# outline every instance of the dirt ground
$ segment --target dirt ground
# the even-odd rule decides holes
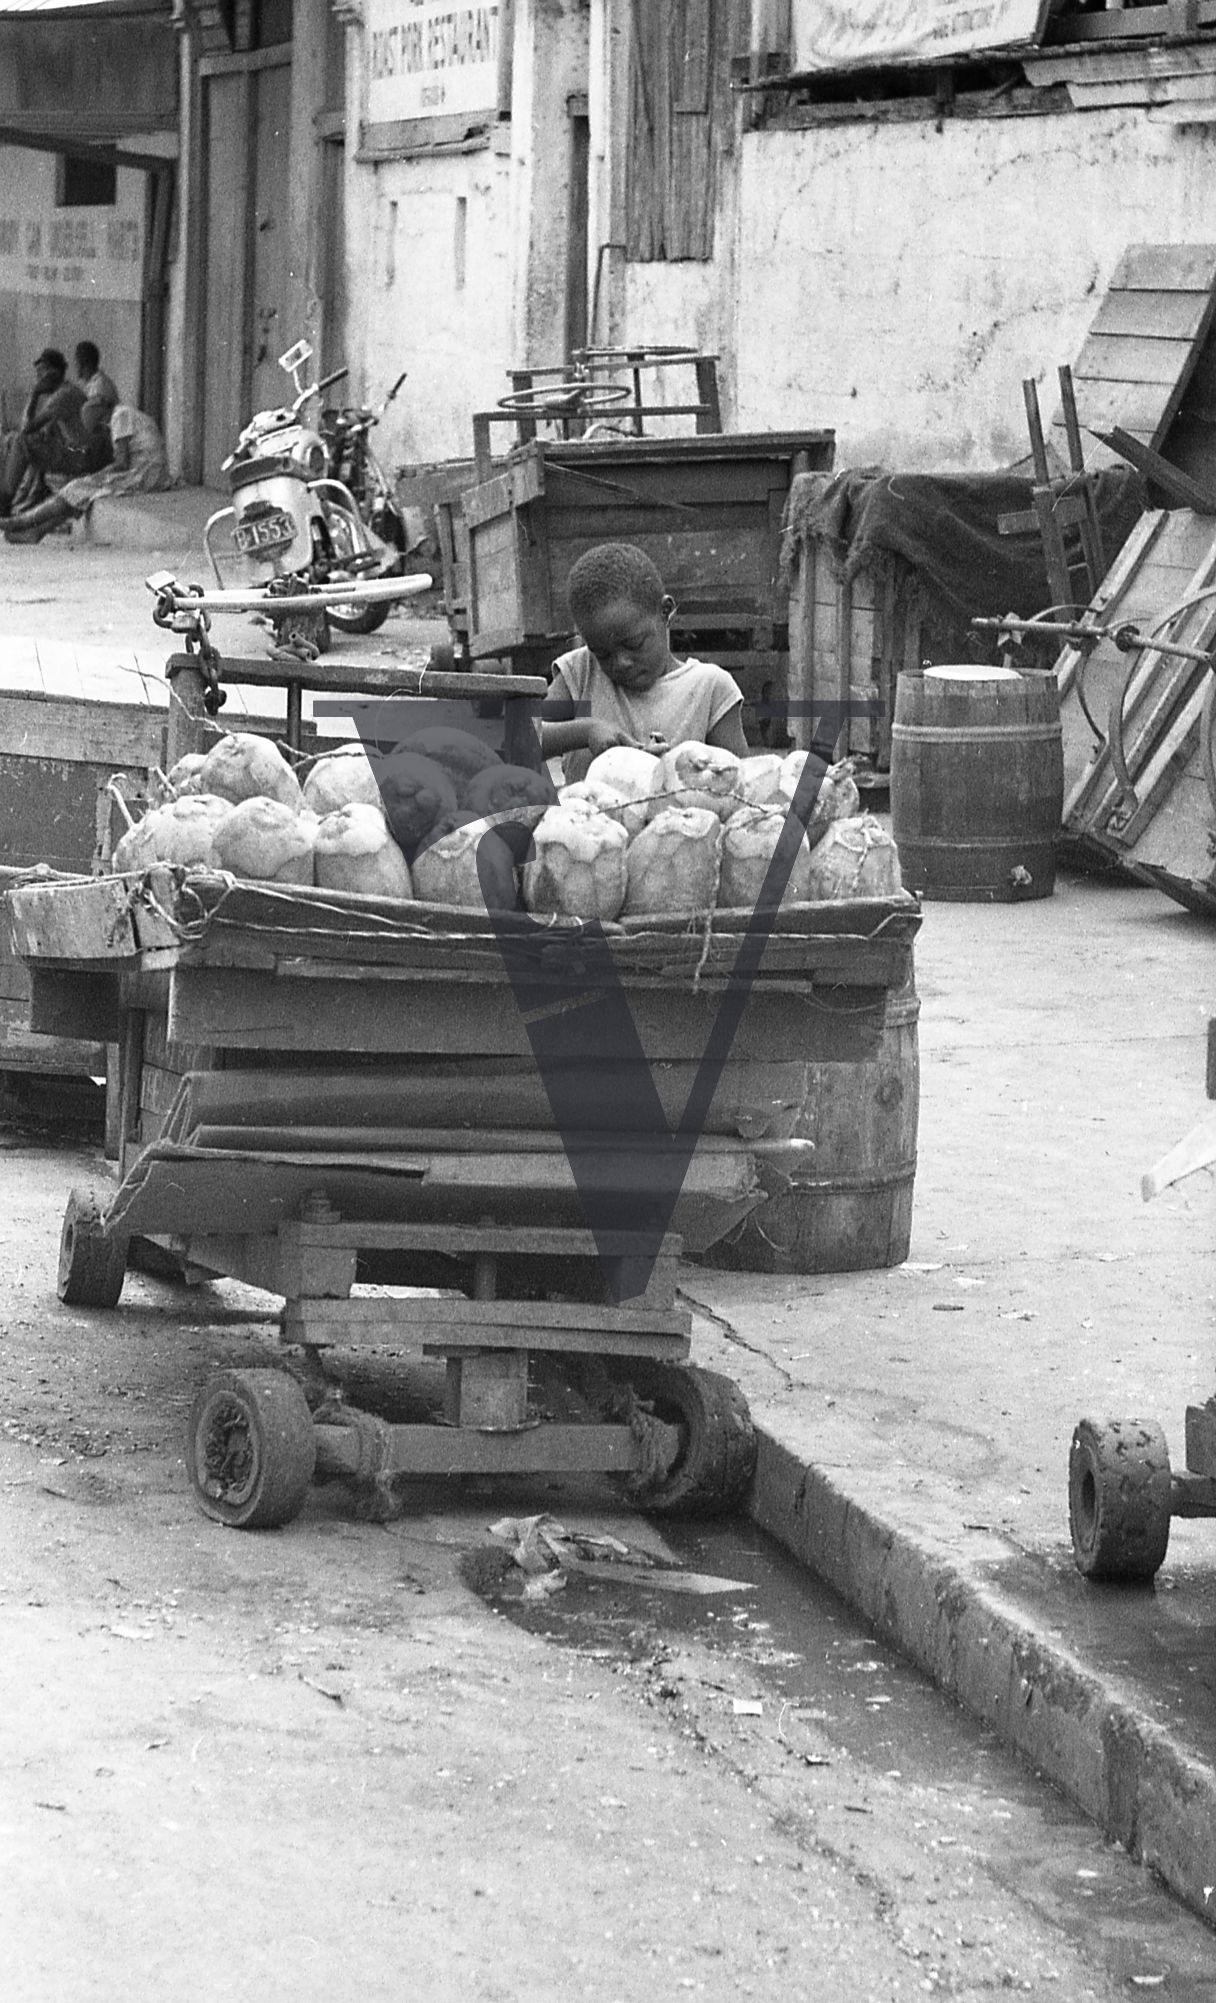
[[[190,1398],[211,1369],[272,1358],[268,1299],[228,1283],[189,1290],[132,1274],[115,1313],[62,1308],[52,1286],[59,1219],[67,1187],[96,1163],[12,1126],[0,1131],[4,1415],[0,1425],[0,1719],[0,1854],[5,1882],[6,1996],[15,2003],[76,2003],[119,1993],[137,2003],[230,1982],[269,1999],[426,1997],[639,1999],[685,1991],[711,1998],[981,1996],[994,1989],[1081,1999],[1116,1995],[1120,1986],[1059,1929],[1033,1869],[993,1875],[948,1790],[909,1786],[825,1745],[813,1713],[789,1726],[734,1711],[757,1690],[763,1658],[740,1647],[723,1660],[691,1640],[675,1657],[644,1644],[623,1659],[559,1650],[506,1622],[462,1582],[457,1563],[499,1513],[549,1508],[662,1555],[659,1533],[598,1497],[534,1489],[413,1493],[404,1516],[387,1526],[358,1521],[341,1487],[314,1489],[300,1519],[279,1533],[230,1533],[202,1518],[189,1495],[179,1447]],[[1095,1833],[1087,1861],[1104,1877],[1110,1859]]]

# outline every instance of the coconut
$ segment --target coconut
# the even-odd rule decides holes
[[[377,766],[382,805],[393,836],[408,858],[426,840],[446,818],[455,815],[457,800],[456,790],[446,771],[435,762],[419,754],[399,748],[389,753]]]
[[[220,865],[240,877],[285,883],[312,884],[314,880],[314,844],[319,822],[314,814],[296,812],[277,800],[259,795],[236,804],[216,832],[214,846]]]
[[[155,809],[126,831],[114,846],[111,858],[111,869],[116,873],[129,873],[151,868],[160,860],[156,845],[155,815],[160,809]]]
[[[626,746],[614,746],[599,754],[590,763],[583,780],[606,802],[604,809],[623,822],[628,832],[634,833],[645,823],[662,783],[663,768],[661,759],[642,749]]]
[[[401,741],[398,749],[424,758],[440,766],[447,775],[460,799],[471,781],[486,768],[502,762],[498,754],[480,737],[454,727],[434,725],[413,733]]]
[[[770,863],[787,821],[787,809],[780,807],[747,807],[737,810],[723,829],[718,907],[754,909],[759,903]],[[779,904],[808,901],[811,855],[805,835],[794,828],[790,831],[798,836],[784,883],[770,887],[770,901]]]
[[[187,794],[154,808],[119,840],[112,857],[112,866],[117,872],[152,867],[155,863],[212,868],[221,867],[212,841],[217,829],[233,811],[232,803],[213,795]]]
[[[622,825],[600,813],[568,810],[559,805],[549,809],[533,833],[533,858],[524,866],[524,896],[527,907],[535,912],[590,919],[613,920],[619,915],[625,897],[627,837]]]
[[[853,761],[846,759],[823,768],[820,783],[806,827],[808,840],[813,848],[832,821],[857,816],[860,805],[860,797],[853,775]],[[783,760],[779,784],[781,796],[789,803],[793,800],[810,754],[804,751],[794,751]]]
[[[663,808],[632,841],[628,850],[625,914],[631,916],[645,913],[671,915],[702,913],[715,903],[722,826],[717,813],[707,807]]]
[[[362,743],[351,743],[318,757],[303,782],[303,796],[306,806],[322,818],[349,804],[357,802],[381,809],[381,795],[375,771]]]
[[[417,853],[411,871],[415,896],[418,900],[478,910],[518,910],[519,899],[512,855],[504,840],[483,820],[462,824],[427,842]]]
[[[645,760],[650,769],[649,774],[623,772],[619,778],[613,778],[611,768],[599,770],[606,760],[615,759],[619,747],[593,760],[585,778],[563,789],[563,804],[573,795],[589,802],[596,811],[602,812],[619,821],[630,836],[641,830],[653,808],[662,773],[660,761],[645,753],[631,754]]]
[[[380,807],[362,802],[351,802],[322,817],[316,831],[314,849],[316,883],[322,887],[385,897],[409,899],[412,893],[410,871],[403,855],[390,833]]]
[[[475,818],[506,813],[517,807],[548,807],[555,804],[557,796],[548,772],[499,761],[485,768],[470,781],[461,798],[461,809]]]
[[[730,751],[689,740],[675,747],[663,757],[661,788],[664,808],[707,808],[724,821],[737,808],[742,761]]]
[[[200,791],[199,777],[207,755],[200,752],[183,754],[165,776],[166,797],[173,798]]]
[[[813,850],[808,882],[808,896],[814,900],[890,897],[901,893],[902,883],[897,847],[891,835],[875,818],[864,815],[832,821]]]
[[[747,757],[740,762],[738,790],[743,800],[752,805],[776,805],[785,799],[781,789],[781,778],[784,759],[780,753],[764,753]]]
[[[255,797],[264,796],[298,812],[302,804],[302,792],[293,771],[274,743],[269,739],[250,732],[239,732],[221,737],[206,754],[199,770],[197,790],[218,795],[236,804]]]
[[[484,818],[488,819],[508,846],[515,862],[521,862],[529,849],[532,829],[546,810],[555,803],[557,795],[547,770],[535,771],[530,768],[500,762],[487,767],[472,780],[466,790],[455,821],[457,825]]]

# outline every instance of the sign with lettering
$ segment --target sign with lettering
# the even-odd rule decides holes
[[[1051,0],[793,0],[793,70],[800,73],[911,61],[932,62],[979,51],[1038,43],[1044,30]]]
[[[119,171],[117,201],[113,206],[57,207],[54,155],[6,148],[0,152],[0,293],[114,301],[138,301],[142,291],[144,243],[143,215],[144,177],[132,171]]]
[[[483,111],[492,113],[498,106],[501,11],[499,4],[460,4],[460,0],[368,0],[366,12],[368,59],[367,120],[373,124]]]

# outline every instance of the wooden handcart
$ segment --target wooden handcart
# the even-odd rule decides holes
[[[154,1246],[200,1274],[231,1276],[281,1296],[285,1368],[220,1373],[201,1390],[190,1420],[187,1466],[203,1511],[242,1528],[282,1524],[299,1511],[313,1477],[340,1478],[373,1495],[403,1477],[609,1471],[649,1510],[724,1508],[749,1482],[755,1446],[745,1401],[729,1379],[689,1366],[690,1318],[676,1291],[679,1253],[715,1242],[760,1202],[757,1159],[797,1166],[799,1083],[809,1062],[858,1061],[881,1037],[886,993],[906,979],[919,910],[911,898],[788,908],[766,944],[681,1180],[673,1213],[659,1229],[637,1209],[638,1139],[632,1112],[640,1079],[619,1062],[587,1067],[607,969],[628,998],[649,1078],[675,1131],[720,1004],[731,995],[745,914],[722,914],[711,929],[644,919],[605,929],[513,918],[527,963],[530,1007],[519,1007],[500,932],[484,914],[162,868],[139,876],[53,880],[9,893],[16,950],[31,970],[33,1026],[114,1042],[121,1048],[121,1156],[116,1190],[73,1190],[64,1220],[58,1292],[65,1302],[105,1309],[118,1301],[128,1260]],[[444,1400],[431,1423],[389,1424],[344,1396],[336,1359],[385,1347],[445,1359]],[[582,1134],[571,1148],[556,1131],[536,1037],[557,1036],[582,1014],[568,1057],[599,1079]]]

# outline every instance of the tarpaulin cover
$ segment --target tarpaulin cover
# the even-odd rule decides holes
[[[877,474],[846,470],[825,484],[822,476],[802,475],[792,483],[786,521],[787,545],[813,540],[828,545],[847,578],[875,566],[876,559],[899,558],[948,604],[967,616],[1033,615],[1049,605],[1050,595],[1042,546],[1037,529],[1004,536],[998,531],[998,517],[1033,509],[1032,481],[1004,472],[967,475]],[[1113,467],[1093,475],[1108,567],[1145,507],[1141,476],[1129,467]],[[1075,528],[1065,532],[1065,543],[1070,562],[1080,561],[1079,535]]]

